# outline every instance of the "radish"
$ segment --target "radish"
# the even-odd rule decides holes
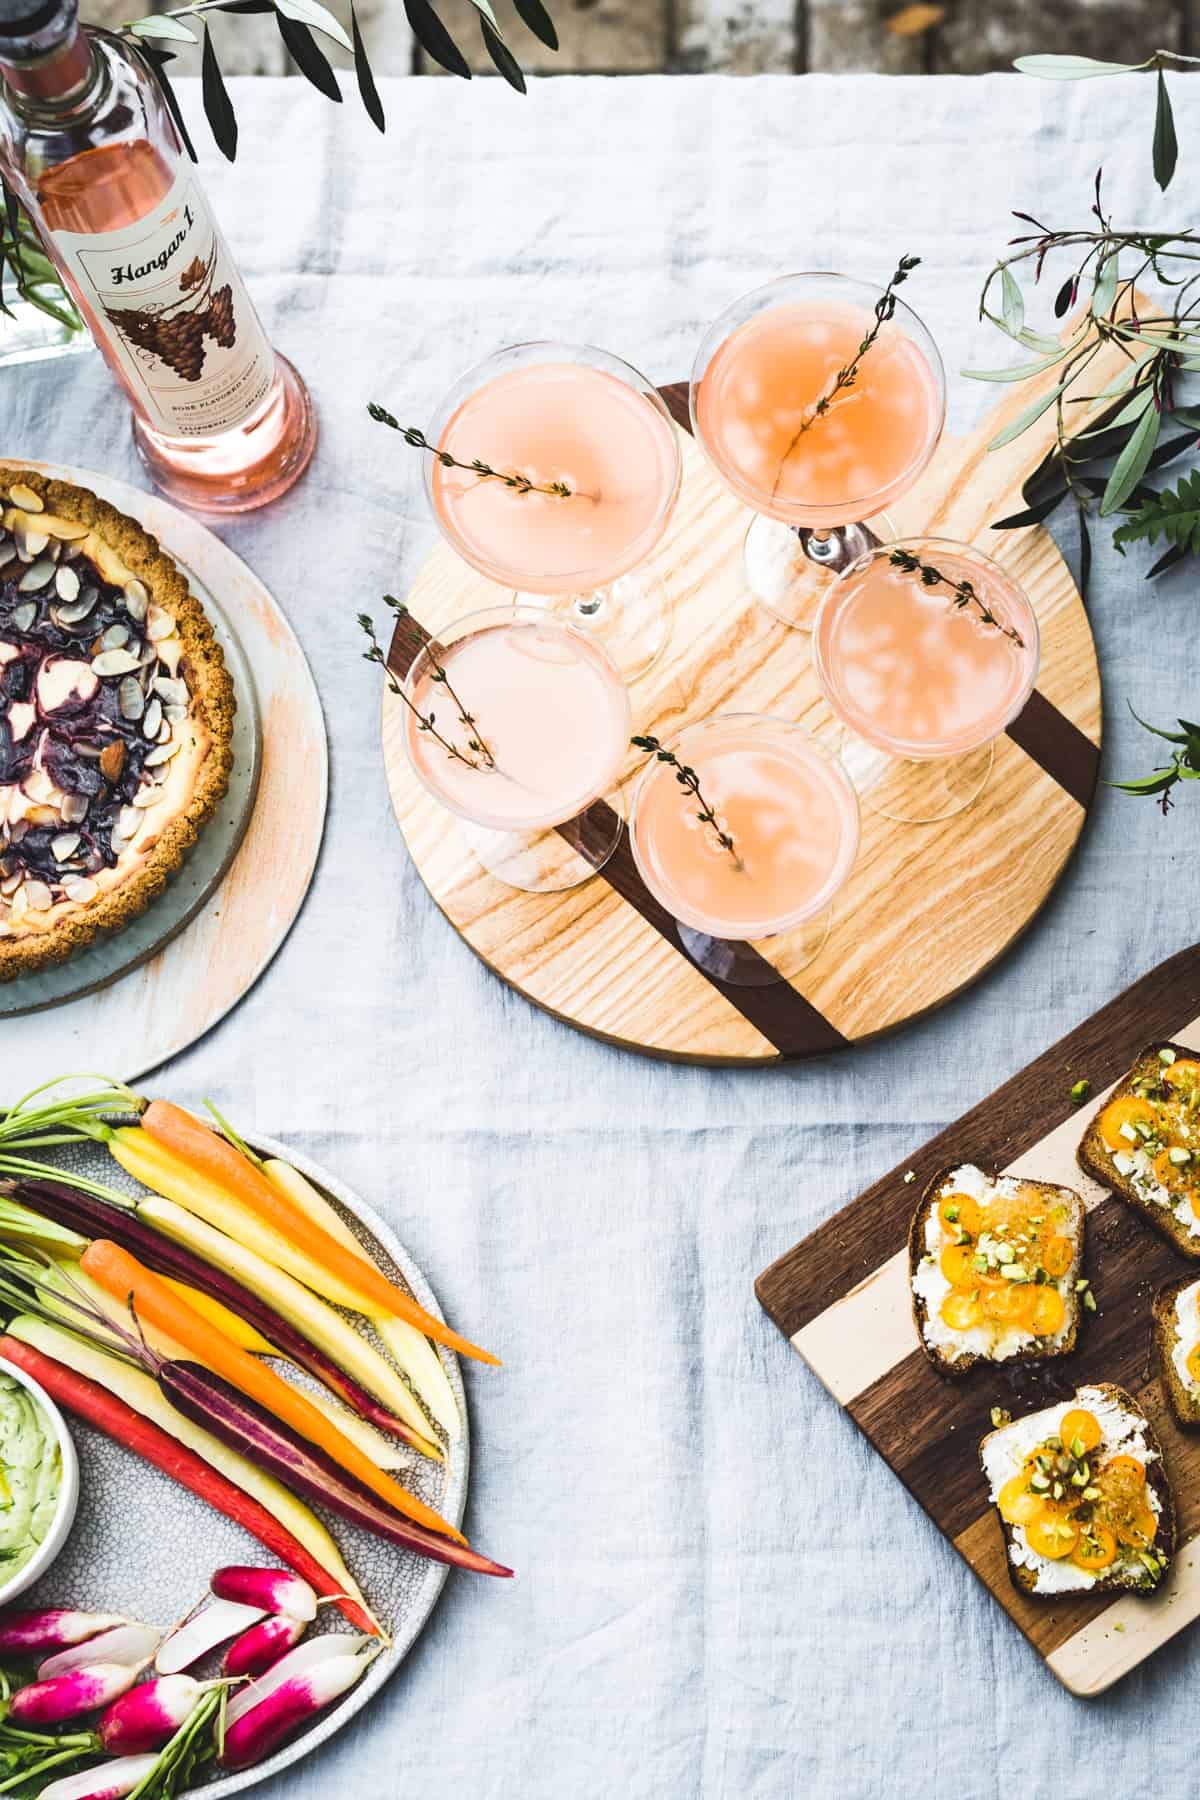
[[[42,1611],[9,1611],[0,1618],[0,1654],[32,1655],[42,1651],[51,1651],[77,1644],[102,1632],[131,1622],[124,1615],[91,1613],[62,1609],[51,1609]]]
[[[37,1671],[38,1681],[46,1681],[76,1669],[102,1663],[144,1663],[153,1656],[164,1634],[160,1628],[129,1622],[107,1630],[83,1642],[59,1651],[42,1662]]]
[[[156,1671],[162,1675],[176,1674],[188,1668],[223,1643],[243,1632],[264,1616],[264,1609],[224,1599],[215,1599],[192,1615],[177,1629],[170,1634],[158,1650],[155,1662]]]
[[[187,1721],[205,1690],[204,1686],[185,1673],[154,1678],[133,1688],[110,1705],[99,1721],[97,1733],[102,1748],[110,1755],[126,1755],[161,1748]]]
[[[303,1623],[310,1623],[316,1617],[317,1596],[309,1584],[290,1572],[281,1569],[231,1565],[216,1569],[210,1581],[211,1592],[219,1598],[261,1608],[265,1613],[286,1614]]]
[[[294,1667],[284,1674],[285,1668],[305,1651],[335,1644],[337,1635],[317,1639],[286,1657],[263,1683],[255,1683],[249,1691],[252,1696],[256,1688],[269,1690],[233,1721],[227,1713],[226,1728],[218,1759],[222,1766],[233,1771],[247,1768],[267,1757],[285,1737],[350,1689],[359,1679],[380,1647],[374,1646],[368,1654],[333,1650],[301,1669]],[[360,1638],[359,1645],[371,1642]]]
[[[356,1634],[346,1633],[331,1633],[309,1640],[292,1651],[257,1681],[232,1693],[226,1706],[226,1727],[236,1723],[247,1713],[256,1707],[282,1684],[296,1677],[304,1677],[324,1660],[336,1655],[352,1655],[375,1641]]]
[[[226,1653],[222,1666],[223,1674],[228,1677],[258,1677],[271,1668],[301,1640],[307,1627],[307,1621],[286,1613],[278,1613],[263,1619],[235,1640]]]
[[[147,1662],[138,1664],[107,1662],[73,1670],[46,1681],[40,1681],[20,1689],[10,1698],[8,1720],[24,1726],[54,1725],[106,1706],[133,1686]]]
[[[83,1772],[67,1776],[40,1790],[38,1800],[124,1800],[148,1777],[159,1761],[156,1755],[146,1754],[126,1757]]]

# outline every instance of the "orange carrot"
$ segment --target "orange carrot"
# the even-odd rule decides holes
[[[94,1239],[80,1260],[80,1267],[121,1304],[131,1304],[140,1323],[160,1331],[203,1361],[208,1367],[322,1449],[393,1508],[419,1524],[465,1544],[467,1540],[436,1512],[385,1474],[298,1390],[223,1334],[171,1290],[163,1280],[110,1240]]]
[[[285,1237],[366,1298],[407,1321],[423,1333],[463,1355],[496,1365],[500,1359],[472,1344],[427,1312],[362,1256],[350,1250],[304,1212],[225,1138],[175,1104],[155,1099],[147,1108],[140,1121],[145,1133],[200,1174],[244,1203]]]

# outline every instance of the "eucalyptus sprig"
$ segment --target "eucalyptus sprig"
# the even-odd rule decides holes
[[[676,770],[676,781],[697,800],[699,809],[696,816],[702,824],[710,827],[720,847],[729,853],[738,869],[742,870],[744,865],[737,851],[733,837],[721,826],[713,809],[704,798],[695,769],[680,762],[674,753],[664,747],[656,737],[648,735],[634,735],[631,740],[633,746],[656,757],[658,761]]]
[[[1182,781],[1200,780],[1200,725],[1184,719],[1177,720],[1179,730],[1172,732],[1153,726],[1134,712],[1133,716],[1144,729],[1173,746],[1170,763],[1159,766],[1148,776],[1139,779],[1109,783],[1112,787],[1131,794],[1156,797],[1164,815],[1172,808],[1172,790]]]
[[[466,464],[430,442],[419,428],[401,426],[397,419],[376,402],[368,403],[368,413],[375,422],[385,424],[402,435],[406,443],[433,455],[443,467],[456,468],[475,475],[481,479],[495,479],[522,495],[536,493],[562,498],[572,498],[573,490],[565,483],[557,480],[541,486],[520,471],[499,471],[479,459]]]
[[[942,583],[952,589],[954,596],[951,604],[957,609],[975,608],[982,624],[998,630],[1019,647],[1024,647],[1024,640],[1015,627],[1004,625],[986,604],[970,580],[954,580],[906,549],[897,547],[891,551],[889,561],[906,573],[918,575],[923,586],[931,588]]]
[[[474,716],[466,710],[451,684],[431,642],[425,646],[425,653],[431,665],[430,682],[444,684],[457,709],[459,718],[468,733],[467,754],[438,730],[434,712],[422,713],[392,672],[376,636],[372,619],[365,613],[359,613],[358,622],[369,641],[370,647],[363,657],[383,670],[389,691],[401,699],[416,718],[419,730],[432,736],[442,747],[450,759],[473,769],[497,767],[493,755],[479,731]],[[384,600],[398,618],[407,612],[406,606],[391,595],[385,595]]]

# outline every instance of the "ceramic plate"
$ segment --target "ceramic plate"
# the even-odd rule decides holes
[[[69,1414],[68,1423],[80,1457],[80,1499],[72,1537],[46,1576],[22,1599],[22,1606],[68,1605],[89,1610],[117,1611],[162,1626],[177,1620],[205,1593],[212,1570],[228,1562],[272,1565],[278,1561],[252,1537],[109,1438]],[[213,1778],[196,1790],[210,1800],[242,1791],[292,1765],[332,1736],[378,1692],[407,1654],[430,1615],[449,1569],[401,1550],[330,1515],[323,1515],[369,1604],[394,1640],[349,1693],[298,1737],[251,1770]],[[280,1144],[260,1137],[254,1145],[262,1155],[285,1157],[325,1193],[380,1267],[437,1317],[443,1316],[426,1280],[385,1222],[332,1175]],[[397,1477],[452,1523],[460,1526],[466,1499],[469,1451],[465,1396],[456,1358],[439,1350],[462,1420],[462,1433],[441,1466],[402,1446],[406,1460]],[[100,1146],[88,1144],[53,1153],[58,1163],[130,1192],[140,1191]],[[323,1606],[313,1630],[352,1630],[335,1608]]]

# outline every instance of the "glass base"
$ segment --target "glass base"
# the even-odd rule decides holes
[[[790,628],[811,632],[821,604],[833,581],[859,557],[896,537],[895,528],[885,514],[876,514],[869,523],[855,523],[822,531],[794,527],[760,514],[755,516],[746,535],[743,560],[746,581],[753,596],[765,609]]]
[[[533,595],[519,591],[514,597],[519,604],[540,606],[586,630],[601,643],[628,683],[645,676],[664,650],[671,634],[672,606],[669,591],[651,560],[611,583],[595,589],[561,595]]]
[[[554,893],[576,888],[604,868],[617,848],[624,825],[624,806],[620,790],[613,791],[576,818],[558,826],[530,832],[496,830],[461,820],[460,829],[476,859],[494,876],[508,886],[531,893]]]
[[[827,911],[789,931],[760,940],[761,951],[757,946],[710,936],[678,921],[676,927],[680,941],[689,958],[705,973],[731,985],[743,987],[763,987],[789,980],[804,970],[823,949],[831,930],[832,910]]]
[[[0,314],[0,367],[90,351],[94,346],[90,333],[82,323],[70,327],[32,303],[16,299],[11,292],[11,277],[5,291],[11,315]],[[60,304],[63,296],[55,295]]]
[[[170,499],[200,513],[216,515],[236,514],[264,506],[288,491],[303,474],[312,458],[318,435],[317,418],[306,385],[289,361],[277,353],[278,380],[265,407],[245,425],[216,436],[192,441],[166,437],[133,418],[135,448],[155,485]]]
[[[911,760],[890,755],[848,732],[842,748],[842,759],[864,810],[901,824],[920,825],[941,822],[974,806],[989,779],[994,759],[994,746],[991,742],[962,754],[931,760]]]

